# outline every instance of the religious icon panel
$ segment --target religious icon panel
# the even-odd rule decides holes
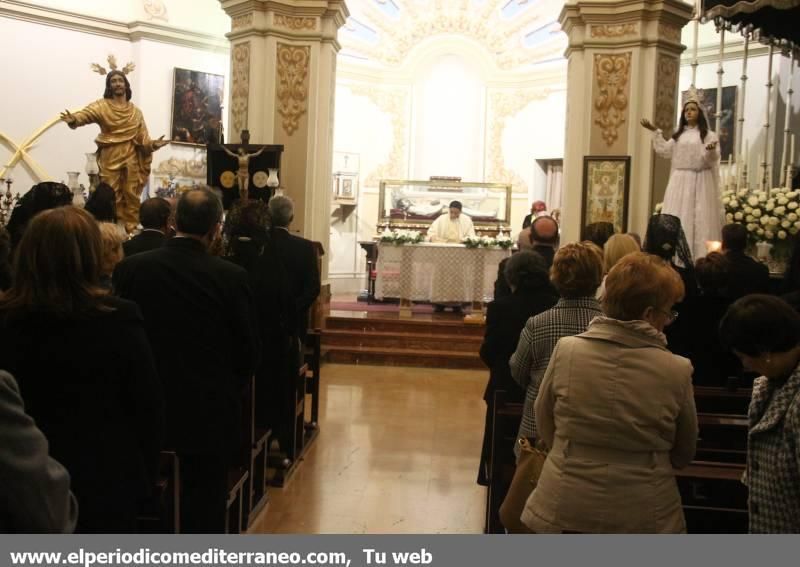
[[[584,161],[584,170],[582,204],[582,227],[597,222],[611,222],[614,226],[616,232],[625,232],[627,228],[627,216],[630,167],[630,156],[585,156]]]

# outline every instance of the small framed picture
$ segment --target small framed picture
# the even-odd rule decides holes
[[[611,222],[614,226],[616,232],[625,232],[627,228],[628,206],[630,175],[630,156],[584,156],[584,167],[582,201],[582,226],[597,222]]]

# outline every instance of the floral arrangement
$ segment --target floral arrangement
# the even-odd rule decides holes
[[[415,244],[423,241],[424,237],[419,231],[401,230],[391,230],[393,231],[381,233],[380,242],[385,243],[390,243],[399,246],[406,244]]]
[[[752,243],[766,242],[773,245],[772,257],[782,259],[788,257],[791,251],[792,236],[800,232],[800,191],[793,191],[779,188],[768,191],[727,190],[722,193],[722,200],[725,210],[726,223],[737,222],[745,225]]]
[[[482,248],[499,247],[505,249],[511,248],[513,245],[513,240],[502,233],[500,233],[497,238],[493,238],[486,236],[468,236],[463,239],[463,244],[468,248],[475,248],[484,247]]]

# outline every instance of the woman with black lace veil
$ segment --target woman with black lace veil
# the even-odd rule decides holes
[[[682,278],[685,288],[685,297],[691,297],[697,294],[697,283],[694,268],[693,256],[682,226],[681,219],[674,215],[668,214],[656,214],[651,217],[648,224],[643,250],[648,253],[656,255],[669,262]]]

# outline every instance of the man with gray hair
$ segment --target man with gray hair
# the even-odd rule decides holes
[[[297,327],[301,344],[304,344],[308,327],[308,314],[310,308],[320,293],[320,272],[314,243],[304,238],[290,234],[289,227],[294,217],[294,206],[292,200],[285,196],[275,196],[269,202],[269,209],[272,225],[271,237],[276,251],[286,270],[294,300],[294,305],[298,323]]]

